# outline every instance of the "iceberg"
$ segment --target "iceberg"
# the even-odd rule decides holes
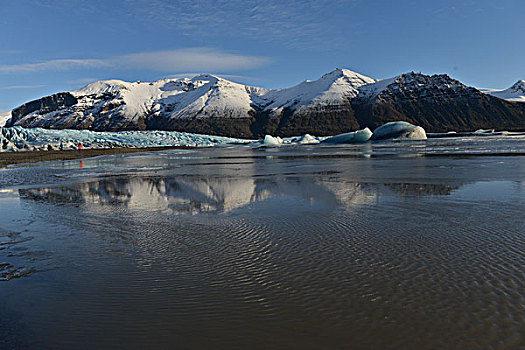
[[[316,144],[321,142],[315,137],[311,135],[307,134],[305,134],[295,141],[295,143],[302,144]]]
[[[495,129],[479,129],[473,132],[475,134],[490,134],[495,132]]]
[[[353,132],[345,133],[329,137],[324,140],[323,143],[339,144],[346,143],[362,143],[368,141],[372,135],[372,133],[368,127],[364,129]]]
[[[265,146],[281,146],[283,143],[283,141],[279,136],[275,137],[270,135],[266,135],[264,139],[262,140],[262,144]]]
[[[401,121],[394,122],[389,122],[375,129],[370,139],[374,141],[391,139],[402,140],[423,140],[427,139],[426,132],[422,127],[413,125],[407,122]]]

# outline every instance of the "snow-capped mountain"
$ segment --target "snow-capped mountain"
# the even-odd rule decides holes
[[[385,100],[394,95],[404,95],[404,98],[409,99],[413,98],[422,99],[451,98],[457,97],[457,95],[468,93],[469,89],[474,90],[457,81],[444,74],[440,75],[425,75],[420,73],[410,72],[398,76],[393,78],[381,80],[361,87],[358,94],[360,99],[369,101],[380,100]]]
[[[190,120],[196,118],[244,118],[255,111],[252,106],[258,105],[258,98],[268,90],[239,84],[211,75],[200,75],[190,79],[166,79],[150,83],[135,82],[133,83],[116,80],[98,81],[72,92],[53,95],[24,105],[14,110],[12,124],[30,127],[67,128],[117,131],[118,130],[170,129],[170,124],[179,119]]]
[[[433,132],[443,132],[452,130],[471,131],[477,129],[490,128],[516,130],[525,130],[525,104],[514,104],[498,98],[483,93],[475,88],[467,86],[445,74],[428,76],[420,73],[410,72],[385,81],[381,81],[361,87],[360,92],[352,104],[355,115],[360,125],[373,129],[387,122],[395,120],[403,120],[422,127]]]
[[[337,69],[314,81],[305,81],[291,88],[271,90],[239,84],[213,75],[206,74],[184,79],[165,79],[150,83],[113,80],[95,82],[75,91],[60,93],[29,102],[13,110],[8,126],[85,129],[100,131],[143,130],[169,130],[249,138],[269,134],[287,136],[311,133],[321,136],[338,134],[367,127],[374,128],[383,123],[395,120],[403,120],[419,125],[430,131],[445,131],[449,129],[464,131],[482,128],[525,129],[525,104],[514,104],[467,86],[443,74],[430,76],[418,73],[407,73],[390,79],[376,80],[346,69]],[[518,93],[523,84],[516,84],[509,90]],[[507,98],[510,92],[500,96]]]
[[[273,113],[280,113],[285,108],[290,108],[299,111],[317,106],[338,105],[346,99],[351,99],[357,96],[359,92],[359,87],[376,82],[376,80],[346,69],[337,69],[324,75],[319,79],[315,81],[305,81],[295,86],[290,88],[274,90],[267,92],[264,96],[264,100],[269,101],[264,109]]]
[[[314,81],[305,81],[291,88],[274,90],[268,92],[263,96],[267,103],[255,122],[249,127],[255,135],[261,135],[266,133],[279,134],[284,136],[310,133],[314,132],[318,135],[331,135],[343,133],[348,131],[361,129],[352,114],[351,102],[359,93],[359,88],[375,82],[376,80],[346,69],[337,69]]]
[[[525,102],[525,80],[519,80],[513,85],[509,88],[504,90],[488,89],[482,89],[481,91],[496,97],[510,101],[521,102]]]
[[[11,112],[9,111],[7,112],[0,112],[0,127],[3,127],[6,123],[11,117]]]

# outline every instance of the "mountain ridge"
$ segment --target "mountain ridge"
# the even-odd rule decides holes
[[[525,81],[519,81],[503,93],[498,90],[483,91],[467,86],[445,74],[427,75],[414,72],[405,73],[390,79],[377,80],[346,69],[338,68],[313,81],[307,80],[289,88],[268,89],[236,83],[211,74],[201,74],[192,78],[164,79],[153,82],[128,82],[117,80],[96,81],[77,90],[50,95],[15,108],[6,126],[85,129],[97,131],[146,130],[169,130],[251,138],[269,134],[288,136],[309,133],[328,135],[351,131],[366,127],[374,128],[387,121],[404,120],[437,132],[452,130],[465,131],[480,128],[491,128],[515,130],[525,129],[525,103],[515,97],[525,90]],[[510,101],[500,98],[498,94],[509,97]]]

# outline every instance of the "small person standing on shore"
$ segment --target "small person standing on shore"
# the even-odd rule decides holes
[[[82,147],[80,143],[78,145],[78,152],[81,152]]]

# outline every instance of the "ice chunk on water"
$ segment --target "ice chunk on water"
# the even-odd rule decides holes
[[[274,137],[270,135],[266,135],[264,139],[262,140],[262,144],[266,146],[280,146],[283,144],[283,140],[279,137]]]
[[[495,129],[479,129],[473,132],[476,134],[485,134],[494,133],[495,131]]]
[[[308,134],[306,134],[302,136],[296,141],[296,143],[303,144],[316,144],[320,142],[317,138]]]
[[[390,122],[383,125],[377,128],[373,133],[370,139],[373,140],[397,139],[404,140],[423,140],[427,139],[425,130],[421,127],[413,125],[407,122],[401,121],[395,122]]]
[[[368,141],[372,135],[372,133],[369,128],[365,128],[365,129],[347,133],[336,135],[328,138],[323,141],[323,143],[341,144],[342,143],[360,143]]]

